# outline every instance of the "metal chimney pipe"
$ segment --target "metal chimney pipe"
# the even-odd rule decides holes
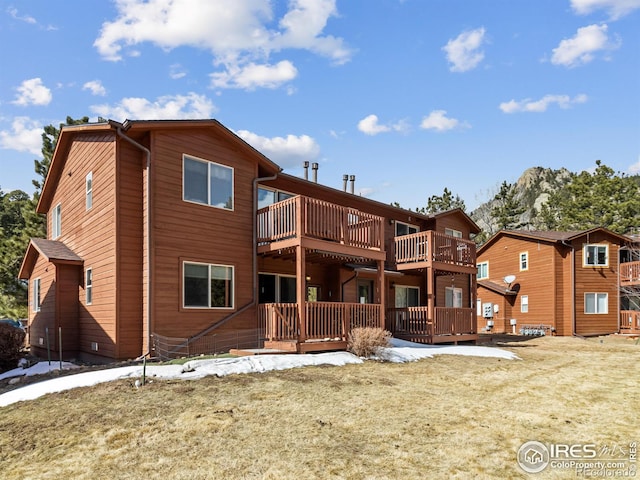
[[[354,187],[356,176],[351,174],[349,179],[351,183],[350,189],[350,193],[353,194],[354,194]]]
[[[344,174],[343,177],[343,191],[346,192],[347,190],[347,183],[349,176],[346,174]]]
[[[304,179],[307,180],[308,180],[308,173],[309,161],[304,161],[303,165],[304,169]]]
[[[317,183],[317,177],[318,163],[314,162],[313,164],[312,162],[313,178],[313,182],[316,183]]]

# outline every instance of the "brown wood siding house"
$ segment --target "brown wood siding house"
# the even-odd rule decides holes
[[[619,286],[619,250],[630,240],[601,227],[577,232],[500,231],[478,249],[478,282],[477,305],[478,327],[483,331],[535,334],[577,335],[588,336],[615,333],[619,331],[619,307],[620,303]]]
[[[189,120],[181,121],[126,121],[63,127],[37,209],[47,216],[47,239],[31,239],[19,276],[29,282],[29,315],[30,341],[35,353],[44,354],[47,345],[58,356],[60,334],[63,357],[101,360],[134,358],[158,350],[159,340],[172,345],[172,354],[194,353],[215,335],[257,331],[256,344],[296,352],[345,348],[349,330],[362,324],[389,328],[398,336],[429,343],[474,340],[477,336],[475,309],[475,247],[469,238],[479,227],[460,209],[435,215],[421,215],[282,173],[279,167],[215,120]]]

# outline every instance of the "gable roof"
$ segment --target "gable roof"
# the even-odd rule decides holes
[[[41,194],[37,208],[37,213],[47,213],[50,207],[56,187],[65,165],[68,151],[75,137],[81,134],[92,133],[111,133],[115,135],[119,132],[123,134],[130,132],[139,136],[151,131],[202,128],[212,130],[228,141],[241,152],[253,159],[266,171],[270,173],[280,172],[282,169],[276,164],[215,119],[205,119],[201,120],[127,120],[123,123],[110,120],[106,122],[77,125],[66,125],[62,126],[46,179]]]
[[[526,240],[542,241],[550,243],[561,243],[571,241],[595,232],[603,232],[619,240],[622,245],[631,241],[629,237],[618,234],[603,227],[595,227],[590,229],[578,231],[540,231],[518,230],[501,230],[495,234],[481,246],[477,250],[478,256],[498,239],[504,236]]]
[[[55,264],[63,264],[82,265],[84,260],[63,243],[55,240],[48,240],[40,238],[31,238],[18,275],[19,279],[29,279],[38,255],[41,255],[48,261]]]

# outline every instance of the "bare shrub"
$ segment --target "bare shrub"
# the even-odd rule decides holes
[[[21,352],[24,345],[25,336],[25,332],[21,329],[8,324],[0,322],[0,371],[12,369],[17,367],[17,363],[21,356]]]
[[[378,354],[379,349],[390,346],[391,333],[380,328],[366,327],[359,327],[353,329],[349,334],[347,350],[355,355],[368,358]]]

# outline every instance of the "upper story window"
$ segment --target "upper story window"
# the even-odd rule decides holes
[[[183,303],[185,308],[233,308],[234,290],[234,266],[194,263],[185,262],[183,265]]]
[[[608,245],[585,245],[584,250],[584,266],[608,266]]]
[[[520,271],[523,271],[528,270],[528,252],[523,252],[519,254],[519,267]]]
[[[86,177],[85,182],[85,186],[86,206],[86,210],[90,210],[92,207],[92,202],[93,204],[92,197],[93,197],[92,192],[93,191],[92,172],[89,172]]]
[[[233,194],[234,172],[233,168],[222,165],[212,162],[195,158],[184,154],[183,159],[183,200],[198,203],[229,210],[233,210]]]
[[[417,226],[408,224],[402,222],[396,221],[395,224],[395,236],[400,236],[407,235],[419,232],[419,228]]]
[[[33,279],[33,311],[38,313],[41,309],[41,282],[40,278]]]
[[[463,236],[462,232],[457,230],[446,228],[445,229],[445,234],[448,235],[458,238],[462,238]]]
[[[258,209],[260,209],[273,204],[280,201],[293,197],[294,195],[290,193],[278,190],[264,187],[259,187],[258,192]]]
[[[486,262],[482,262],[478,264],[477,265],[477,278],[478,280],[487,279],[489,278],[489,263],[487,260]]]
[[[51,226],[52,224],[52,232],[51,239],[55,239],[59,237],[61,233],[61,205],[59,202],[52,211]]]

